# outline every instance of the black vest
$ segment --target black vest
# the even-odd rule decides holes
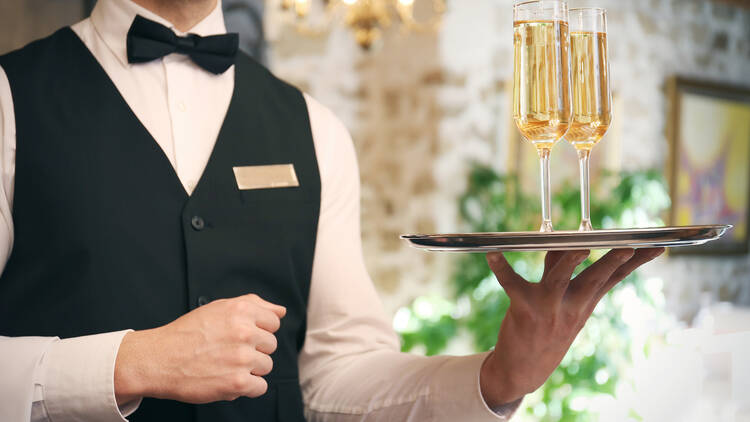
[[[277,334],[278,344],[267,393],[263,397],[195,406],[170,401],[146,399],[130,421],[304,421],[297,360],[305,335],[306,312],[320,204],[320,181],[307,109],[300,91],[280,81],[247,56],[239,54],[235,68],[235,86],[229,110],[202,178],[191,196],[186,193],[168,159],[131,110],[88,49],[68,27],[47,38],[0,57],[0,63],[9,78],[13,98],[17,131],[16,171],[13,210],[15,240],[9,260],[0,280],[0,335],[72,337],[125,329],[146,329],[166,324],[208,300],[254,293],[289,310]],[[238,190],[232,167],[293,163],[301,186],[295,188]]]

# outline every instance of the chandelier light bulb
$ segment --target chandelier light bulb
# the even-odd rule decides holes
[[[298,17],[302,18],[307,16],[309,12],[311,4],[310,5],[310,0],[295,0],[295,11]]]
[[[447,0],[432,0],[432,15],[424,21],[418,21],[414,15],[415,0],[275,0],[280,2],[281,8],[290,12],[297,17],[293,21],[299,32],[308,35],[317,35],[325,33],[330,25],[337,19],[341,19],[345,25],[351,29],[355,36],[356,42],[364,49],[368,51],[381,36],[384,30],[389,27],[394,19],[398,20],[403,28],[409,30],[417,32],[434,32],[438,31],[442,22],[442,16],[445,12]],[[312,26],[307,20],[312,11],[312,5],[315,1],[322,3],[322,23],[317,21]]]

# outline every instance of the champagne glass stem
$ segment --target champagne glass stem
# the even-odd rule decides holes
[[[586,149],[580,149],[576,152],[578,153],[580,173],[580,187],[581,209],[582,216],[579,231],[592,231],[593,229],[590,220],[590,188],[589,186],[590,150]]]
[[[551,220],[550,203],[551,205],[550,186],[550,148],[539,148],[538,152],[540,159],[541,183],[542,218],[542,224],[539,232],[549,232],[553,231],[553,226]]]

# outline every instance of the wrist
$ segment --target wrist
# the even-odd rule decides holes
[[[115,395],[118,407],[149,395],[149,366],[147,361],[149,354],[146,350],[149,329],[144,331],[135,331],[127,333],[123,338],[118,351],[115,364],[114,379],[114,383]]]
[[[518,375],[507,369],[505,365],[498,361],[495,351],[492,351],[485,360],[481,368],[480,377],[480,387],[483,398],[489,407],[493,409],[518,402],[525,396],[526,392],[518,386],[519,384],[516,380]]]

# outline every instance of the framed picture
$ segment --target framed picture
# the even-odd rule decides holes
[[[723,238],[708,245],[697,248],[675,248],[672,253],[677,254],[744,254],[748,252],[748,232],[750,221],[750,89],[736,86],[730,86],[685,79],[677,77],[670,80],[669,89],[671,110],[668,122],[668,136],[670,144],[668,170],[672,203],[670,215],[670,225],[716,224],[730,224],[734,226]]]

